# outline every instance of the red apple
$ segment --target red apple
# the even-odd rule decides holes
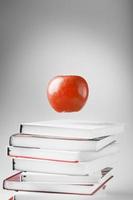
[[[85,104],[87,100],[89,91],[88,85],[86,81],[83,77],[75,75],[62,75],[54,77],[48,84],[47,93],[48,99],[50,104],[53,108],[55,110],[58,112],[73,112],[80,111]]]

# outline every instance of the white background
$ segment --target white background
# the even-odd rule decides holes
[[[116,177],[109,189],[114,193],[132,193],[133,189],[133,175],[132,171],[133,167],[132,155],[133,151],[133,125],[133,97],[132,93],[133,89],[133,83],[132,79],[133,75],[132,60],[133,45],[132,40],[133,30],[132,21],[133,15],[132,13],[133,5],[132,1],[116,0],[117,1],[109,0],[94,1],[84,0],[56,0],[30,1],[5,0],[0,2],[0,115],[0,174],[1,184],[3,179],[12,173],[11,168],[12,164],[10,159],[6,157],[6,148],[10,135],[16,133],[19,129],[20,122],[28,122],[61,118],[82,119],[104,121],[124,122],[126,125],[126,129],[120,140],[120,151],[119,162],[116,171]],[[90,88],[90,96],[86,105],[81,112],[68,114],[58,113],[54,112],[49,106],[46,95],[47,82],[54,76],[60,74],[77,74],[85,77],[89,84]]]

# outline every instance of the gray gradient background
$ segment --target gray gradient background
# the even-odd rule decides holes
[[[72,1],[58,0],[29,1],[23,0],[4,0],[0,2],[0,116],[0,176],[1,180],[11,174],[11,160],[6,157],[6,147],[10,135],[18,131],[19,123],[50,119],[65,118],[69,118],[106,121],[122,122],[126,123],[126,128],[125,132],[120,139],[120,147],[121,151],[116,172],[116,178],[110,187],[111,192],[124,193],[132,193],[133,189],[133,131],[133,103],[133,97],[132,93],[133,89],[133,65],[132,55],[133,49],[133,26],[132,22],[133,14],[133,2],[128,0],[95,0],[91,1],[83,0],[70,0]],[[50,107],[47,101],[46,95],[47,81],[57,74],[78,74],[84,76],[89,83],[90,87],[90,97],[86,105],[82,111],[78,113],[66,114],[59,114],[54,112]]]

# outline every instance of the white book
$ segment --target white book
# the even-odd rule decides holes
[[[115,141],[116,140],[116,136],[114,135],[101,137],[93,139],[71,139],[55,138],[51,138],[43,136],[28,134],[15,134],[10,137],[9,144],[12,146],[24,147],[43,148],[53,150],[57,150],[76,151],[97,151],[104,147],[105,146]]]
[[[16,174],[4,180],[3,184],[3,188],[5,189],[19,191],[44,192],[51,192],[62,193],[75,194],[79,194],[92,195],[101,187],[106,184],[109,180],[113,178],[113,176],[112,171],[110,171],[103,175],[100,182],[100,183],[89,185],[78,185],[72,184],[61,184],[45,182],[23,182],[21,179],[21,173]]]
[[[105,189],[106,185],[104,185],[98,189],[94,194],[95,195],[87,195],[73,194],[59,193],[45,192],[39,193],[41,192],[23,192],[19,191],[14,194],[15,195],[8,200],[29,200],[27,199],[32,200],[97,200],[95,199],[99,200],[103,200],[103,195],[102,195]]]
[[[11,147],[13,146],[8,147],[8,155],[12,157],[18,157],[38,159],[45,160],[61,161],[68,162],[76,162],[89,161],[97,159],[108,155],[113,154],[118,152],[118,145],[119,144],[113,143],[96,152],[90,152],[86,151],[82,152],[78,151],[67,151],[49,150],[45,149],[29,148],[23,147],[25,148],[19,147]]]
[[[106,168],[102,170],[100,170],[94,173],[90,176],[89,175],[79,176],[72,175],[54,174],[43,173],[23,172],[21,174],[21,180],[24,182],[44,182],[64,184],[76,184],[80,185],[91,184],[99,183],[101,179],[102,175],[103,175],[108,171],[112,170],[112,168]]]
[[[77,139],[75,138],[82,139],[93,139],[98,137],[111,135],[115,135],[123,131],[123,127],[124,128],[122,124],[108,123],[101,123],[93,122],[81,121],[61,120],[57,120],[53,121],[47,121],[41,122],[25,123],[21,124],[20,129],[20,133],[40,135],[42,135],[50,137],[69,138],[72,138]]]
[[[99,170],[103,169],[107,167],[112,167],[112,169],[114,165],[117,161],[117,154],[110,154],[112,155],[102,157],[91,161],[83,162],[69,163],[71,162],[59,162],[46,160],[42,160],[22,158],[14,158],[13,161],[13,169],[16,170],[22,171],[37,172],[61,174],[76,175],[90,175],[95,172]]]

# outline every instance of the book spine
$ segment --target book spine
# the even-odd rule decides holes
[[[10,136],[9,141],[9,146],[12,146],[12,136]]]
[[[10,156],[10,151],[11,151],[9,147],[7,147],[7,156]]]
[[[7,179],[3,180],[2,188],[5,189],[6,189],[5,186],[5,180]]]
[[[15,161],[16,160],[12,159],[12,169],[15,170]]]
[[[18,176],[20,176],[21,172],[18,172],[18,173],[6,178],[6,179],[3,180],[3,189],[7,190],[11,190],[7,187],[9,186],[6,187],[6,181],[11,180],[15,177]]]
[[[20,128],[19,132],[22,133],[23,126],[24,125],[20,124]]]

